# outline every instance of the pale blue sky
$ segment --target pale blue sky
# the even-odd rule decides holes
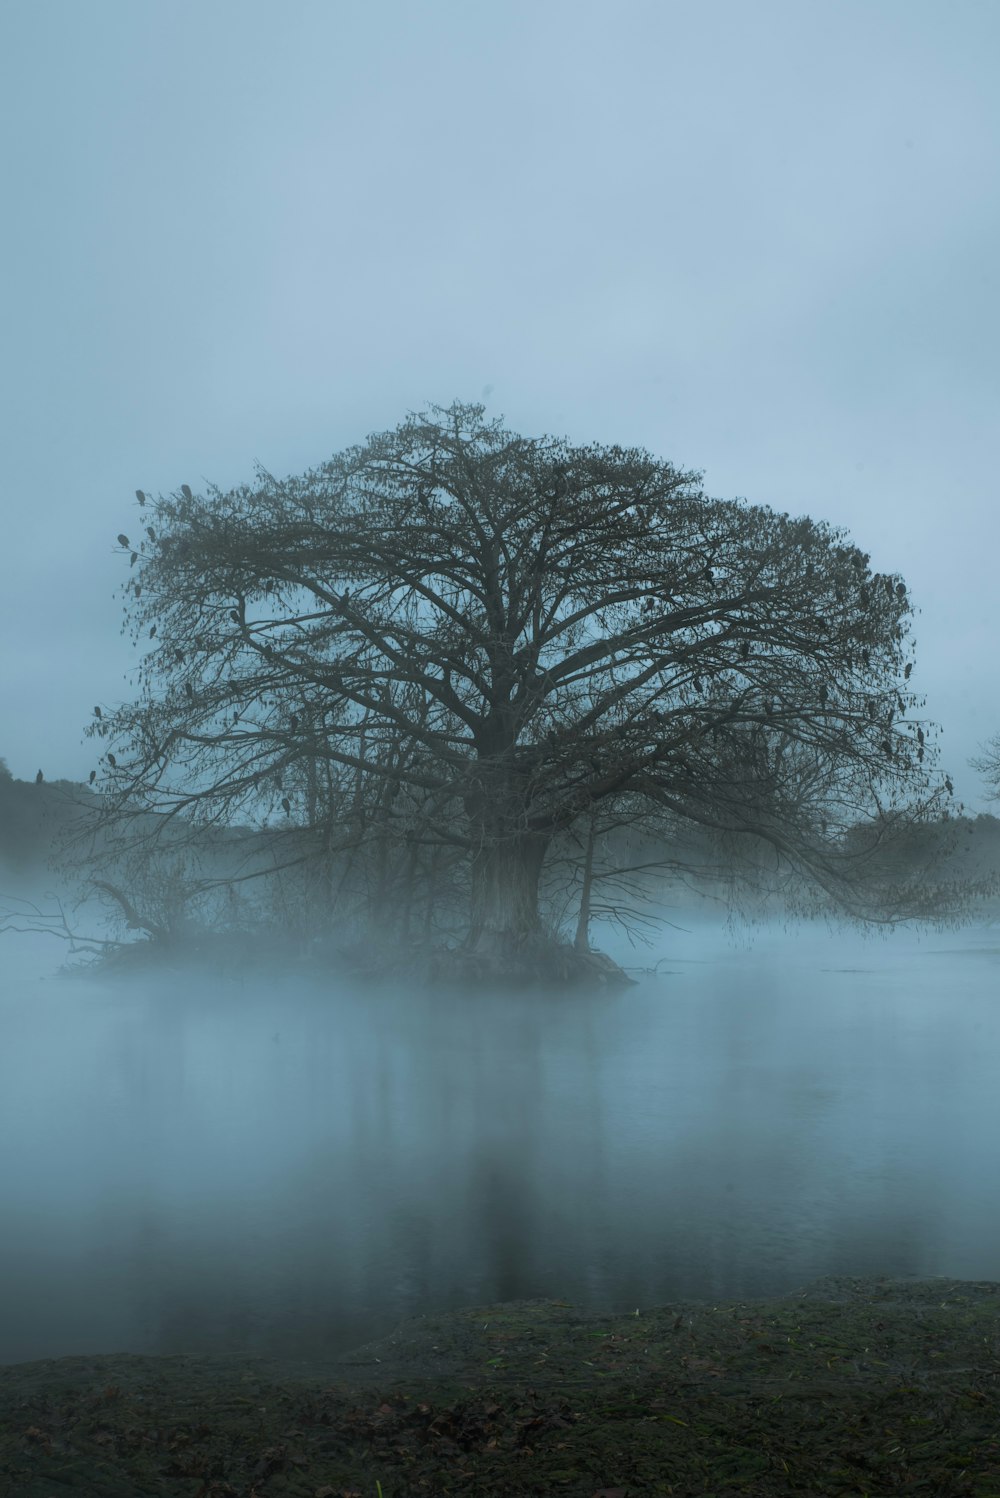
[[[881,571],[902,571],[918,609],[915,685],[944,729],[942,763],[972,810],[987,805],[967,758],[999,728],[997,466],[1000,324],[1000,7],[991,0],[613,0],[350,0],[127,0],[7,0],[0,12],[2,399],[0,751],[16,775],[85,778],[95,755],[80,733],[94,706],[126,697],[134,653],[122,638],[115,534],[135,523],[133,492],[245,480],[257,458],[274,473],[299,471],[428,404],[481,398],[516,431],[632,445],[705,473],[706,490],[844,524]]]

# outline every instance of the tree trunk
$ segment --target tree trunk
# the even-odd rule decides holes
[[[574,944],[576,950],[584,952],[589,951],[589,931],[595,838],[595,817],[591,815],[588,822],[588,830],[583,872],[583,877],[579,915]]]
[[[538,908],[539,879],[549,840],[547,836],[519,833],[506,836],[485,835],[472,860],[472,902],[470,932],[466,947],[478,952],[515,953],[543,935]]]
[[[419,852],[418,845],[414,842],[409,845],[403,879],[398,939],[402,945],[406,945],[410,939],[410,923],[417,872]]]

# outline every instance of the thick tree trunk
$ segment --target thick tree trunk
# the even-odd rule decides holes
[[[538,907],[539,879],[549,840],[547,836],[527,834],[494,835],[484,834],[480,847],[473,855],[471,917],[467,948],[474,951],[513,954],[543,937]]]

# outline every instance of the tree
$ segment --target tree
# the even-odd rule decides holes
[[[932,785],[930,731],[906,715],[920,705],[910,691],[909,596],[898,576],[871,575],[868,557],[829,525],[703,494],[699,477],[639,451],[521,438],[486,420],[482,406],[456,404],[411,417],[302,476],[280,481],[258,468],[255,484],[196,496],[188,486],[154,501],[138,490],[145,538],[118,537],[132,569],[124,592],[135,639],[147,642],[138,701],[95,719],[90,731],[115,745],[102,759],[103,784],[118,819],[154,811],[197,827],[255,815],[262,826],[316,826],[315,785],[322,780],[327,848],[356,848],[376,837],[392,850],[448,848],[468,871],[467,949],[500,958],[542,942],[538,881],[554,839],[624,798],[643,815],[761,847],[849,913],[886,920],[926,912],[926,894],[867,880],[855,849],[845,850],[840,833],[863,815],[876,818],[880,839],[935,808],[945,791]]]
[[[969,764],[982,775],[988,786],[987,799],[995,801],[1000,799],[1000,734],[995,734],[983,747],[980,755],[970,759]]]

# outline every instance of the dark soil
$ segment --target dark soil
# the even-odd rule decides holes
[[[246,1357],[76,1357],[0,1368],[0,1493],[6,1498],[52,1498],[77,1492],[99,1498],[175,1495],[180,1498],[411,1498],[453,1494],[585,1498],[672,1494],[685,1498],[796,1494],[1000,1498],[1000,1284],[970,1282],[827,1279],[783,1299],[747,1303],[671,1305],[630,1315],[586,1314],[558,1301],[518,1302],[414,1319],[385,1339],[325,1364],[293,1364]]]

